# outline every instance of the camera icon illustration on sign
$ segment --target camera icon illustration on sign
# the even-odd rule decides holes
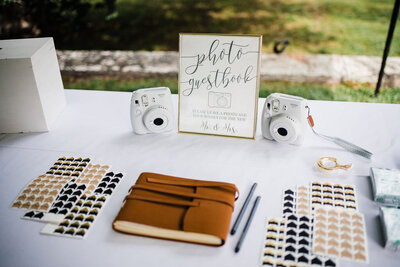
[[[210,91],[208,94],[208,107],[215,108],[224,108],[229,109],[231,106],[231,101],[232,95],[231,93],[227,93],[217,92]]]

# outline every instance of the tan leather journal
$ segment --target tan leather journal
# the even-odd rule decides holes
[[[126,197],[119,213],[113,223],[113,229],[121,232],[145,236],[218,246],[223,245],[228,234],[231,217],[234,207],[234,203],[238,196],[238,189],[234,184],[219,182],[197,180],[181,178],[152,173],[142,173],[132,187]]]

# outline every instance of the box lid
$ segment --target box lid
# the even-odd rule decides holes
[[[53,39],[49,37],[47,38],[36,38],[18,39],[0,40],[0,59],[14,59],[29,58],[33,55],[44,45]]]

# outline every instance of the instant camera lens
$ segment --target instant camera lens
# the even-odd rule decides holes
[[[277,132],[282,136],[287,136],[288,132],[285,128],[279,127],[281,128],[278,128]]]
[[[170,120],[171,120],[171,116],[170,112],[169,112],[161,106],[155,106],[146,111],[143,117],[143,120],[145,125],[150,132],[157,133],[163,132],[171,123]]]
[[[279,142],[286,143],[291,143],[295,142],[298,137],[299,133],[301,130],[296,119],[285,114],[280,114],[271,119],[270,128],[270,133],[273,139]]]
[[[152,122],[156,125],[159,126],[163,124],[164,122],[165,121],[161,118],[157,118]]]

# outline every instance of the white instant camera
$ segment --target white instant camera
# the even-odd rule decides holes
[[[266,139],[275,140],[278,142],[300,145],[303,141],[305,133],[305,129],[308,125],[307,118],[307,100],[300,97],[277,93],[272,93],[267,98],[263,109],[262,120],[262,134]]]
[[[131,100],[131,120],[133,131],[138,134],[155,133],[170,131],[173,127],[173,108],[170,89],[166,87],[158,87],[154,88],[140,89],[133,92]]]

